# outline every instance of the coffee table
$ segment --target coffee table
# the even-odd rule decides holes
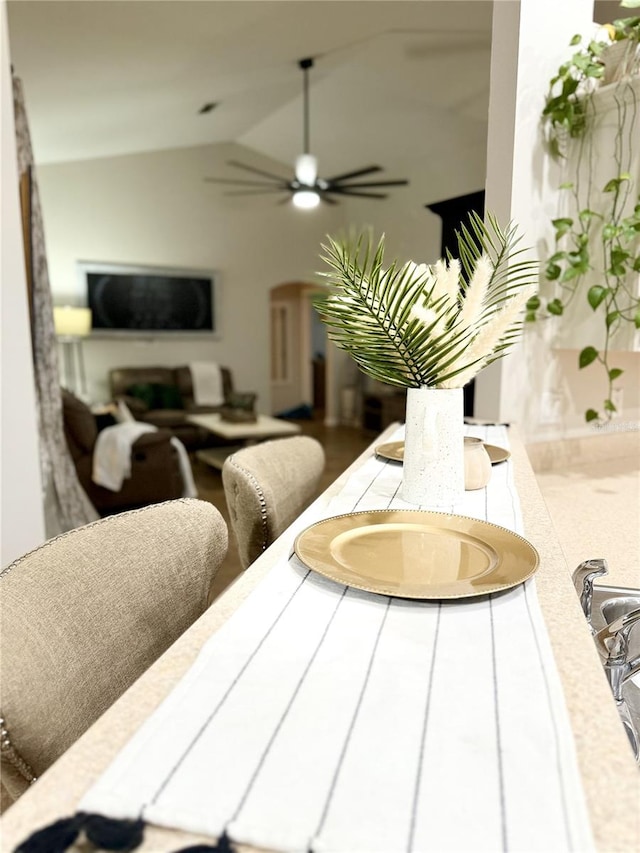
[[[255,422],[231,422],[223,420],[220,414],[215,414],[191,415],[186,417],[187,421],[201,427],[218,436],[231,441],[237,440],[240,444],[204,449],[196,452],[196,457],[207,464],[218,469],[222,469],[225,459],[232,453],[244,446],[265,439],[294,435],[301,432],[300,426],[291,422],[259,414]]]

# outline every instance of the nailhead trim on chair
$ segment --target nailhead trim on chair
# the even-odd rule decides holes
[[[11,742],[8,730],[6,726],[4,718],[0,716],[0,753],[9,763],[15,767],[25,780],[32,784],[38,779],[29,766],[14,748]]]
[[[258,481],[253,474],[236,462],[234,456],[230,456],[227,461],[235,468],[250,480],[256,491],[260,505],[261,520],[262,524],[263,540],[261,548],[262,551],[266,550],[268,543],[267,505],[263,491]]]

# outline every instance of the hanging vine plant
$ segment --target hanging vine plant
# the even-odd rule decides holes
[[[527,304],[527,321],[563,316],[574,300],[583,298],[602,321],[602,342],[585,341],[578,357],[579,369],[594,365],[604,370],[605,395],[599,408],[588,408],[584,415],[587,422],[603,422],[615,416],[614,385],[624,371],[612,364],[611,343],[623,327],[640,329],[640,196],[631,170],[632,146],[638,136],[638,96],[632,82],[640,73],[640,17],[617,20],[606,27],[608,41],[591,40],[579,48],[551,80],[542,116],[542,122],[550,154],[562,163],[567,180],[560,185],[563,214],[553,220],[554,247],[543,268],[549,296],[533,296]],[[607,52],[619,42],[622,63],[614,87],[616,129],[610,152],[593,150],[593,133],[596,110],[594,97],[605,77]],[[591,166],[597,153],[598,159],[608,158],[612,171],[602,186],[594,186]],[[578,34],[570,41],[572,46],[583,45],[583,38]],[[640,5],[640,0],[627,0],[627,5]]]

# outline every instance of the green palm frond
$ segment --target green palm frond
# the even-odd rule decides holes
[[[352,357],[365,373],[388,384],[405,387],[438,386],[443,382],[468,381],[469,370],[480,369],[489,361],[502,356],[520,330],[521,320],[511,316],[515,298],[525,290],[531,291],[536,280],[537,264],[523,258],[523,250],[516,248],[519,240],[514,226],[502,230],[494,216],[488,213],[486,223],[473,213],[467,226],[462,226],[457,236],[462,274],[457,293],[451,295],[440,283],[433,267],[418,267],[411,262],[402,264],[395,260],[388,267],[384,266],[384,236],[374,245],[371,234],[343,240],[329,238],[321,256],[330,269],[320,274],[328,283],[327,292],[314,299],[314,304],[327,328],[329,338]],[[482,256],[489,257],[491,273],[479,313],[472,325],[462,319],[461,308],[477,263]],[[477,350],[485,341],[491,349],[487,352]],[[499,339],[493,338],[499,329]]]

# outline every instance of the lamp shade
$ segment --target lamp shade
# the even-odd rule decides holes
[[[56,335],[60,337],[83,337],[89,335],[91,331],[91,309],[87,308],[67,306],[53,308],[54,316],[54,323]]]

